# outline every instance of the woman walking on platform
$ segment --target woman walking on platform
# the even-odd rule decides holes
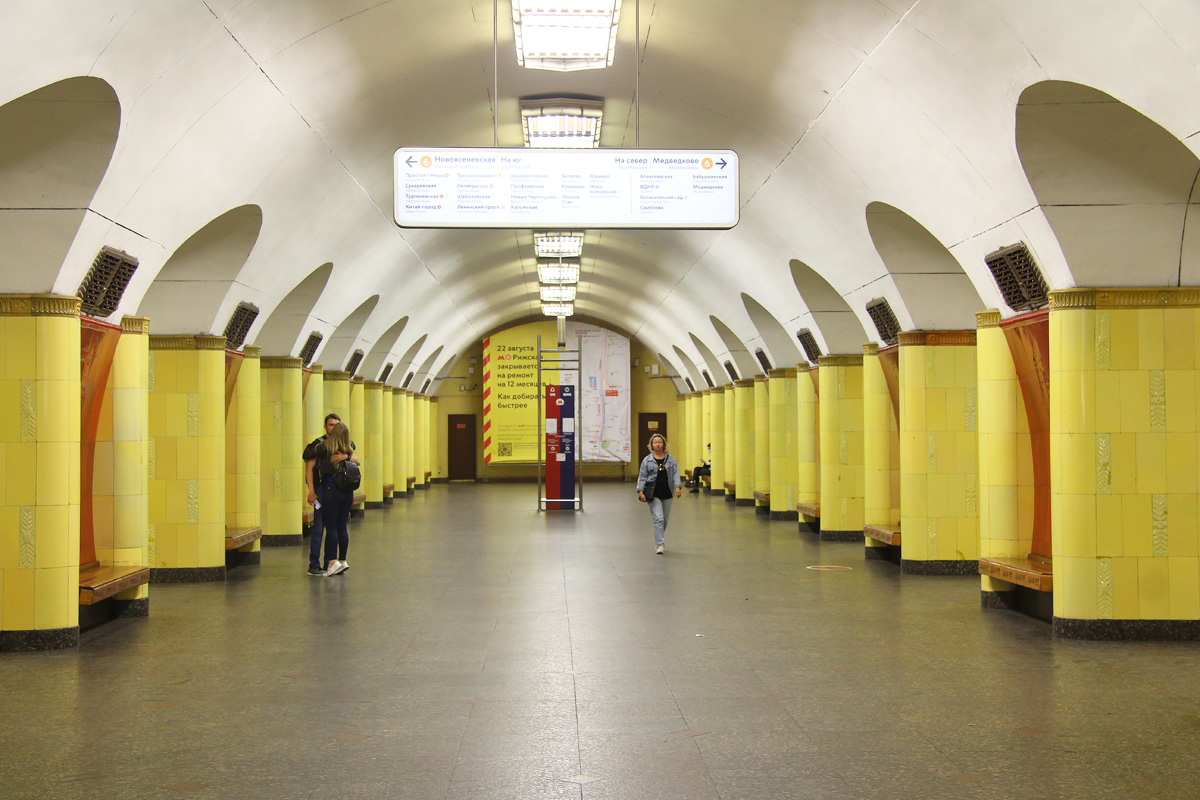
[[[637,487],[640,501],[648,503],[651,515],[656,546],[656,554],[664,554],[665,536],[672,500],[681,496],[681,482],[679,466],[675,459],[666,452],[667,442],[661,434],[653,434],[648,444],[649,453],[640,465]]]
[[[346,558],[348,547],[348,521],[353,500],[353,490],[340,489],[335,483],[335,477],[341,463],[348,460],[355,465],[359,464],[347,426],[339,421],[326,438],[316,447],[316,463],[313,474],[320,476],[316,491],[325,533],[325,559],[327,563],[326,576],[333,576],[348,569]]]

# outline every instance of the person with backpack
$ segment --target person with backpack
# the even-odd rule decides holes
[[[314,508],[310,539],[310,552],[308,576],[325,577],[326,568],[322,560],[323,525],[320,504],[317,497],[317,486],[320,480],[314,473],[317,457],[317,448],[332,431],[335,425],[341,422],[340,416],[335,413],[328,413],[324,419],[324,434],[308,444],[303,451],[302,459],[305,463],[304,470],[305,482],[308,490],[307,503]],[[352,440],[351,449],[355,447]]]
[[[313,470],[317,501],[324,530],[326,570],[325,577],[336,575],[349,569],[346,559],[348,547],[348,521],[355,491],[361,483],[360,463],[354,452],[348,429],[343,423],[337,422],[327,436],[315,449],[315,464]]]

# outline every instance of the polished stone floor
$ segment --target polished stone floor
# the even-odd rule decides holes
[[[648,514],[625,484],[587,486],[585,514],[536,513],[532,485],[439,485],[353,525],[348,574],[328,579],[307,577],[301,548],[266,549],[261,566],[235,569],[226,584],[154,586],[150,619],[117,621],[85,633],[78,651],[0,655],[0,798],[228,798],[324,800],[570,798],[578,800],[857,798],[1188,798],[1200,797],[1200,644],[1054,642],[1045,624],[1012,613],[978,609],[978,578],[900,576],[893,564],[863,561],[861,543],[823,543],[708,496],[685,495],[674,503],[665,556],[655,556]]]

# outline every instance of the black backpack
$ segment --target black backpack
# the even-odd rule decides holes
[[[336,488],[342,491],[349,492],[357,490],[361,484],[361,471],[358,465],[347,459],[336,466],[333,475],[333,483]]]

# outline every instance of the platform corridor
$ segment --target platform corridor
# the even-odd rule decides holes
[[[353,525],[348,574],[328,579],[305,576],[305,548],[265,548],[261,565],[231,570],[227,584],[157,585],[150,618],[119,620],[84,633],[76,650],[10,654],[0,660],[0,785],[7,800],[95,798],[229,798],[326,800],[571,798],[581,800],[855,798],[1193,798],[1200,794],[1200,647],[1193,643],[1055,641],[1046,624],[1015,613],[978,610],[978,578],[901,576],[890,563],[863,560],[861,543],[817,542],[788,523],[766,521],[714,498],[686,494],[674,503],[665,556],[654,556],[648,516],[626,484],[589,485],[583,515],[534,513],[532,485],[436,485]]]

